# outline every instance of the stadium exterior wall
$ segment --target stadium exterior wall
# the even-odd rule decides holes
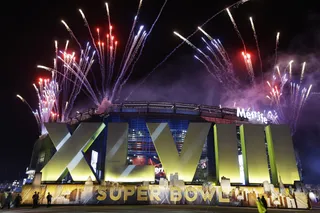
[[[54,199],[58,199],[63,190],[70,192],[68,200],[57,200],[56,204],[77,202],[84,204],[94,204],[98,203],[109,204],[142,204],[146,203],[157,204],[165,203],[170,204],[187,204],[236,205],[251,206],[256,204],[252,200],[254,196],[265,195],[269,200],[270,206],[280,205],[286,208],[308,208],[301,193],[285,187],[300,180],[297,170],[289,128],[283,125],[265,125],[251,124],[246,120],[236,117],[232,110],[224,110],[225,114],[209,114],[214,110],[208,109],[209,113],[199,112],[199,107],[194,111],[189,109],[184,115],[178,108],[173,110],[169,107],[160,110],[156,107],[151,109],[139,110],[122,106],[121,110],[114,110],[102,116],[92,115],[83,119],[77,118],[78,122],[73,121],[68,124],[56,123],[46,123],[48,134],[37,141],[32,158],[30,167],[35,170],[41,178],[41,185],[27,185],[23,187],[24,203],[29,204],[32,196],[31,192],[39,190],[44,197],[47,192],[53,193]],[[58,194],[55,187],[61,188]],[[288,169],[284,167],[290,165]]]

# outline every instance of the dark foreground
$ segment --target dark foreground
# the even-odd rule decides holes
[[[174,205],[174,206],[167,205],[157,206],[143,206],[139,205],[133,206],[123,206],[116,205],[112,206],[55,206],[48,208],[41,206],[33,210],[31,207],[22,207],[18,209],[12,209],[8,210],[6,209],[0,210],[0,212],[40,212],[38,213],[45,212],[52,213],[56,212],[63,213],[69,212],[86,213],[88,212],[93,213],[103,212],[114,213],[136,213],[140,212],[145,213],[160,213],[164,212],[171,213],[204,213],[208,212],[213,213],[252,213],[258,213],[257,209],[253,208],[239,207],[230,207],[198,206],[189,206],[185,205],[181,206]],[[298,213],[320,213],[320,210],[299,210],[277,209],[268,209],[268,212],[275,213],[297,212]]]

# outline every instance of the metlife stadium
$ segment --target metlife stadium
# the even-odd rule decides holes
[[[31,161],[27,174],[35,177],[22,190],[23,204],[32,204],[32,197],[35,191],[45,195],[50,192],[54,199],[54,204],[88,205],[133,204],[155,205],[164,204],[209,205],[223,205],[255,207],[257,196],[265,196],[268,201],[268,208],[291,208],[308,209],[307,195],[300,190],[301,186],[289,126],[269,124],[256,112],[240,113],[241,109],[231,109],[194,104],[149,102],[128,102],[112,105],[106,113],[97,115],[94,109],[81,113],[67,123],[51,123],[45,124],[48,134],[41,136],[35,144]],[[46,205],[45,198],[39,202]]]
[[[155,181],[158,182],[162,177],[166,177],[165,171],[162,166],[149,133],[146,123],[168,123],[171,132],[178,151],[180,154],[188,128],[189,122],[210,122],[213,124],[236,124],[235,134],[237,134],[240,175],[244,184],[244,177],[239,126],[242,124],[249,124],[248,119],[237,117],[237,109],[232,109],[210,106],[193,104],[158,102],[125,102],[127,103],[116,104],[112,106],[107,113],[100,115],[96,115],[93,109],[83,113],[77,113],[76,117],[70,120],[68,125],[71,133],[81,122],[99,122],[103,121],[105,124],[117,122],[128,123],[129,127],[128,136],[128,144],[127,161],[128,165],[153,165],[155,168]],[[201,156],[192,183],[194,184],[216,179],[216,167],[213,137],[215,136],[211,127],[206,141],[203,147]],[[88,150],[84,154],[87,162],[91,165],[92,169],[95,173],[97,180],[101,180],[104,174],[103,170],[105,163],[107,130],[104,130],[98,137]],[[52,144],[50,137],[46,136],[42,136],[35,144],[31,161],[28,173],[40,172],[41,170],[51,158],[54,154],[56,149]],[[61,181],[72,182],[72,177],[68,174],[60,179]]]

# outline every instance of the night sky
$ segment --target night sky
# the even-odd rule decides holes
[[[33,0],[20,2],[10,1],[6,2],[6,6],[2,5],[1,18],[1,47],[2,51],[1,64],[1,107],[2,117],[1,128],[0,181],[7,180],[12,180],[23,177],[26,168],[30,161],[33,145],[38,136],[36,123],[28,107],[16,98],[16,94],[20,94],[35,108],[37,104],[36,96],[32,85],[40,77],[49,75],[35,68],[39,64],[51,66],[54,55],[54,40],[58,40],[63,45],[66,39],[72,40],[59,20],[64,19],[69,25],[83,44],[89,40],[89,36],[78,11],[79,7],[83,10],[92,28],[101,27],[107,27],[107,19],[104,5],[104,1],[63,0],[47,1]],[[281,33],[279,51],[283,53],[295,54],[303,58],[307,54],[317,61],[320,44],[320,5],[316,5],[316,1],[258,0],[252,0],[231,11],[248,46],[252,51],[256,51],[254,40],[248,19],[249,15],[254,18],[263,60],[266,61],[264,69],[269,70],[268,63],[273,56],[276,31]],[[128,88],[135,84],[148,73],[174,49],[181,41],[172,34],[174,30],[186,36],[190,34],[200,25],[215,13],[236,1],[232,0],[215,1],[195,0],[169,0],[159,20],[147,42],[144,53],[136,67],[134,74],[128,83]],[[196,102],[207,103],[207,96],[216,94],[208,92],[207,86],[211,86],[212,82],[203,83],[203,79],[208,78],[208,74],[199,68],[198,63],[193,60],[193,50],[186,44],[180,48],[156,71],[150,77],[154,83],[147,82],[142,91],[138,90],[131,100],[142,100],[144,90],[161,93],[161,86],[166,88],[179,82],[196,85],[202,85],[193,96],[179,93],[180,89],[173,89],[170,97],[158,94],[161,99],[168,101],[175,101],[182,97],[184,102]],[[295,140],[302,156],[302,162],[304,166],[305,182],[319,182],[320,178],[320,124],[318,120],[319,116],[319,98],[313,98],[311,107],[307,108],[296,135]],[[123,49],[139,0],[110,0],[109,5],[115,34],[119,42],[119,47]],[[225,45],[232,57],[237,58],[242,50],[242,45],[225,11],[206,25],[203,29],[219,38]],[[162,0],[145,0],[141,10],[139,22],[149,29],[163,2]],[[200,44],[201,40],[199,35],[192,38],[193,43]],[[77,47],[73,41],[71,47]],[[81,109],[81,99],[78,105]]]

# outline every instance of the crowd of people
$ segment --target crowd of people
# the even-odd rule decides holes
[[[33,203],[32,208],[37,208],[39,205],[39,196],[40,198],[39,192],[35,192],[33,196],[32,197]],[[47,207],[50,207],[51,206],[52,196],[49,191],[47,197],[46,195],[47,203]]]
[[[19,208],[21,204],[22,200],[22,198],[20,194],[17,194],[13,200],[12,192],[7,192],[9,193],[3,193],[3,197],[1,197],[1,200],[0,205],[1,209],[7,208],[9,209],[15,207],[15,208]],[[32,197],[33,203],[32,208],[35,208],[39,207],[39,192],[35,192],[33,196]],[[49,207],[51,206],[52,196],[49,192],[47,196],[46,195],[47,203],[47,207]]]

